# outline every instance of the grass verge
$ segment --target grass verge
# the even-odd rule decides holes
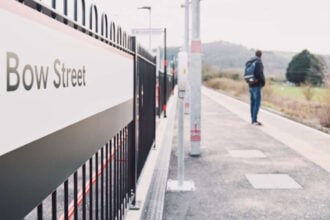
[[[263,89],[263,106],[281,113],[290,118],[326,132],[330,134],[330,89],[323,88],[301,87],[291,87],[283,85],[275,84],[268,82]],[[230,95],[238,98],[247,102],[249,102],[248,86],[243,80],[221,77],[215,77],[204,82],[205,85],[214,89],[220,90]]]

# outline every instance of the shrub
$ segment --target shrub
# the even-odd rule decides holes
[[[311,101],[315,94],[314,88],[310,85],[305,85],[304,87],[303,85],[302,91],[304,96],[307,101]]]
[[[302,52],[293,57],[293,58],[289,64],[287,69],[286,76],[287,80],[298,85],[302,84],[303,83],[310,83],[314,85],[320,85],[323,83],[325,67],[324,60],[322,57],[319,57],[314,55],[307,50],[303,50]]]
[[[234,74],[232,74],[230,78],[236,81],[242,80],[241,79],[240,74],[236,73]]]
[[[320,116],[320,122],[322,126],[330,128],[330,106],[324,106],[322,109]]]

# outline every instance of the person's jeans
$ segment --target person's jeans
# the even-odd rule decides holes
[[[261,100],[261,87],[251,87],[249,88],[250,94],[250,107],[252,123],[257,122],[257,118],[259,109],[260,108]]]

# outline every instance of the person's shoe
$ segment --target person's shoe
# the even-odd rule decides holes
[[[261,123],[257,121],[258,122],[253,122],[252,125],[258,126],[262,126],[262,123]]]

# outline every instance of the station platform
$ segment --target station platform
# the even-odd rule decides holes
[[[173,116],[169,120],[163,141],[159,148],[160,153],[154,162],[155,166],[152,171],[144,171],[152,175],[140,216],[134,219],[163,219],[168,220],[199,219],[330,219],[330,135],[321,132],[295,122],[266,110],[260,110],[259,119],[264,125],[259,127],[250,124],[249,105],[213,90],[202,87],[202,144],[200,157],[189,157],[189,115],[185,116],[185,180],[193,180],[197,190],[190,192],[166,192],[166,184],[168,179],[177,179],[177,119]]]

